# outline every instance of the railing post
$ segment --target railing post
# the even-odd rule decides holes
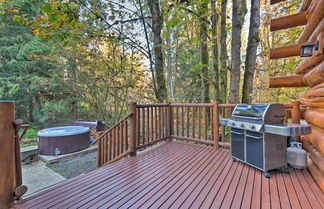
[[[136,134],[136,130],[137,112],[137,103],[135,102],[131,102],[130,105],[130,109],[133,114],[132,115],[130,118],[130,152],[131,150],[130,156],[135,156],[136,154],[136,138],[137,140]]]
[[[298,100],[294,100],[292,103],[292,112],[291,110],[292,118],[292,123],[295,124],[300,124],[301,114],[300,106],[300,102]],[[295,136],[295,138],[299,141],[300,141],[300,137],[299,136]]]
[[[214,148],[219,148],[219,103],[217,100],[214,105],[214,119],[215,129],[214,138],[215,136],[214,143]]]
[[[300,108],[300,104],[298,100],[294,100],[296,101],[293,101],[292,106],[292,123],[295,124],[300,124],[300,120],[301,118],[300,116],[301,112]]]
[[[15,106],[14,102],[10,101],[0,101],[0,144],[1,142],[0,151],[0,208],[11,208],[14,202],[15,184],[15,131],[14,127],[15,113]]]
[[[173,128],[173,124],[172,111],[171,103],[168,103],[167,114],[167,139],[169,141],[171,141],[171,137]]]

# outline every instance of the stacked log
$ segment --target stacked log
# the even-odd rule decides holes
[[[303,0],[298,10],[298,13],[307,11],[307,10],[309,7],[312,1],[313,0]]]
[[[300,55],[300,47],[307,43],[312,44],[319,43],[318,49],[315,46],[311,57],[307,57],[302,60],[296,68],[296,75],[277,77],[270,78],[269,86],[272,88],[291,87],[300,87],[305,86],[310,87],[310,89],[298,95],[298,102],[306,108],[303,109],[302,118],[306,120],[312,127],[312,133],[300,138],[303,143],[303,147],[308,151],[308,168],[314,178],[324,192],[324,0],[303,0],[296,15],[292,15],[281,18],[275,19],[271,21],[271,30],[273,31],[297,26],[305,24],[302,32],[299,37],[298,41],[293,45],[284,47],[275,48],[270,50],[270,59],[276,59]],[[281,2],[273,0],[271,3],[276,3]]]
[[[296,73],[299,74],[304,74],[308,72],[317,65],[323,60],[324,60],[324,55],[316,56],[315,57],[315,52],[313,56],[304,58],[297,67],[296,69]]]
[[[309,39],[313,32],[320,23],[321,22],[323,17],[324,17],[324,1],[313,1],[309,7],[307,12],[306,13],[308,21],[301,34],[299,38],[298,43],[304,43],[309,40]]]
[[[322,190],[324,191],[324,121],[324,82],[323,82],[304,92],[299,95],[299,102],[302,104],[307,106],[307,109],[304,115],[305,120],[311,125],[312,129],[312,133],[301,138],[304,148],[307,150],[309,158],[308,161],[308,167],[312,175]],[[313,78],[314,81],[318,80],[318,77]],[[316,69],[320,69],[316,66],[311,72]],[[321,77],[324,78],[324,76]]]
[[[319,186],[322,190],[323,192],[324,190],[324,178],[323,171],[322,173],[316,164],[315,164],[313,160],[309,157],[307,163],[308,168],[312,175],[315,180]]]
[[[323,61],[313,69],[306,74],[303,78],[304,83],[308,85],[309,87],[313,87],[324,82],[324,61]]]

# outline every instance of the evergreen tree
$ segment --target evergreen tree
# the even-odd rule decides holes
[[[41,6],[39,1],[5,1],[0,12],[0,73],[0,98],[16,101],[17,116],[33,123],[36,112],[40,112],[42,107],[42,98],[50,99],[53,95],[53,90],[58,91],[61,82],[56,82],[62,80],[55,77],[59,75],[55,63],[48,59],[48,55],[52,52],[51,46],[43,41],[38,36],[34,35],[32,31],[18,20],[25,14],[32,16],[37,16],[41,10],[37,9]]]

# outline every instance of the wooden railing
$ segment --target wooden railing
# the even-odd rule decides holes
[[[219,125],[219,123],[217,123],[216,127],[218,131],[218,133],[216,133],[218,137],[217,138],[219,139],[218,144],[219,146],[224,147],[230,147],[230,140],[228,132],[229,134],[229,129],[223,125]],[[217,117],[219,122],[219,118],[227,118],[231,116],[233,110],[236,105],[234,104],[218,104],[217,107],[218,112],[218,116]]]
[[[97,162],[98,166],[100,166],[108,162],[112,162],[117,160],[131,153],[131,150],[129,144],[130,122],[131,118],[133,115],[133,113],[129,113],[126,117],[122,118],[119,122],[114,125],[107,130],[103,132],[103,134],[96,139],[96,142],[98,142],[98,151]]]
[[[213,145],[215,138],[214,120],[215,116],[214,105],[210,104],[197,103],[195,104],[170,104],[171,110],[171,138],[203,143]]]
[[[96,140],[98,143],[98,166],[113,162],[127,155],[136,155],[136,151],[155,144],[163,140],[169,140],[173,139],[205,144],[219,148],[226,148],[230,147],[229,128],[219,123],[220,118],[230,117],[236,104],[220,104],[216,102],[215,104],[207,103],[194,103],[190,104],[186,103],[143,104],[131,103],[131,113],[122,119],[116,124],[105,131]],[[296,116],[300,117],[300,113],[294,109],[298,109],[296,105],[286,104],[286,122],[289,118],[293,118],[293,121],[297,121]]]
[[[168,127],[170,123],[169,117],[169,104],[137,104],[136,107],[137,120],[136,123],[136,149],[147,147],[167,138],[169,136],[168,131]]]

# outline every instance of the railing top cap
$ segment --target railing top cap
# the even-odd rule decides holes
[[[14,101],[10,100],[0,100],[0,103],[16,103]]]

